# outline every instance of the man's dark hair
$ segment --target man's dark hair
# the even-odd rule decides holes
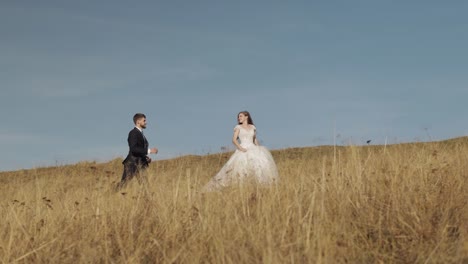
[[[138,120],[142,118],[146,118],[146,116],[142,113],[136,113],[133,118],[133,121],[135,125],[137,121]]]

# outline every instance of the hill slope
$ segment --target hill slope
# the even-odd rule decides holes
[[[200,194],[198,190],[221,168],[231,153],[202,156],[188,156],[152,163],[149,170],[150,177],[148,186],[139,186],[134,180],[124,192],[114,193],[113,188],[120,179],[122,170],[121,159],[101,164],[86,162],[73,165],[0,173],[0,216],[5,224],[0,226],[0,258],[2,262],[24,261],[38,263],[116,262],[196,263],[200,262],[269,263],[349,262],[353,263],[428,262],[461,263],[468,261],[468,176],[468,137],[438,142],[415,143],[386,146],[337,147],[329,146],[277,150],[272,153],[278,165],[281,181],[278,185],[267,188],[244,186],[229,188],[219,193]]]

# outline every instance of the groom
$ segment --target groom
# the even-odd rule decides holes
[[[129,132],[128,138],[129,152],[125,160],[123,161],[124,169],[121,181],[117,186],[117,190],[123,189],[129,180],[136,176],[140,184],[142,183],[143,179],[143,175],[141,175],[141,172],[146,169],[151,161],[151,158],[147,155],[152,154],[156,154],[159,150],[156,148],[150,148],[147,140],[143,133],[143,129],[145,129],[147,123],[145,114],[138,113],[133,116],[133,121],[135,125],[134,129]]]

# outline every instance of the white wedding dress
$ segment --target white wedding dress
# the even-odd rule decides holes
[[[248,151],[245,152],[238,150],[237,149],[227,162],[217,174],[201,189],[206,192],[212,191],[216,191],[228,186],[252,180],[260,184],[265,185],[271,184],[277,182],[278,178],[278,171],[274,160],[268,149],[262,146],[258,146],[254,144],[255,128],[253,125],[248,129],[244,128],[240,125],[237,125],[234,130],[239,129],[239,135],[240,145]]]

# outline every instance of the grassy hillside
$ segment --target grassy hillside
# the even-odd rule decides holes
[[[135,180],[122,192],[114,192],[113,188],[120,179],[123,167],[120,159],[103,164],[84,162],[75,165],[0,173],[0,262],[8,263],[17,261],[27,263],[300,263],[468,263],[468,137],[439,142],[403,144],[387,146],[366,146],[291,148],[272,152],[278,166],[281,180],[278,185],[267,188],[252,186],[236,186],[217,193],[200,194],[199,190],[226,162],[231,153],[202,156],[189,156],[151,163],[149,184],[141,187]]]

